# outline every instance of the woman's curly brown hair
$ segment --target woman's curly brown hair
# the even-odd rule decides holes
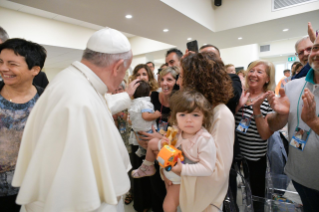
[[[201,53],[191,54],[186,57],[182,59],[183,79],[183,87],[193,89],[203,94],[212,105],[215,105],[219,103],[223,103],[226,104],[233,96],[233,88],[231,79],[226,71],[223,63],[214,53],[210,52],[205,52]]]
[[[147,65],[143,64],[140,64],[136,66],[133,71],[132,77],[132,81],[136,79],[136,76],[139,70],[143,68],[145,69],[148,75],[149,82],[148,80],[148,82],[151,88],[151,91],[156,91],[158,89],[158,85],[154,77],[153,73]]]

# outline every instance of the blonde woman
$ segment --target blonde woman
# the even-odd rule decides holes
[[[275,70],[274,65],[270,62],[262,60],[258,60],[251,63],[246,72],[246,79],[245,86],[247,90],[243,94],[240,100],[235,117],[236,121],[236,132],[240,147],[241,154],[247,161],[249,171],[244,174],[250,179],[252,194],[256,196],[264,197],[265,189],[266,154],[267,150],[267,139],[274,133],[268,129],[267,118],[266,118],[268,114],[273,112],[273,110],[270,106],[266,98],[266,92],[270,90],[273,91],[275,87]],[[243,128],[245,130],[239,130]]]

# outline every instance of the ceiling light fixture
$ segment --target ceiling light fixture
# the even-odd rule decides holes
[[[127,15],[125,17],[128,19],[130,19],[134,16],[130,15]]]
[[[186,39],[189,40],[189,41],[193,39],[191,38]]]
[[[290,29],[283,29],[283,32],[285,32],[289,30]]]
[[[207,45],[207,43],[202,44],[205,45]]]
[[[163,32],[168,32],[170,30],[168,29],[164,29]]]
[[[240,37],[237,39],[240,40],[244,38]]]

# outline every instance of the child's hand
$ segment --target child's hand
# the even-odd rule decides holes
[[[161,112],[157,110],[154,112],[154,115],[158,118],[162,116]]]
[[[172,171],[176,174],[180,176],[181,174],[182,169],[182,165],[183,165],[180,159],[180,158],[177,159],[177,163],[173,168],[172,166],[172,170],[170,171]]]
[[[169,143],[169,139],[165,137],[164,136],[161,140],[161,144],[163,148],[164,145],[168,145]]]

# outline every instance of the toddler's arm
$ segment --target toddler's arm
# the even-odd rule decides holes
[[[216,161],[216,148],[214,140],[212,137],[208,139],[206,138],[201,137],[199,141],[200,143],[198,146],[198,150],[199,162],[195,164],[183,164],[182,169],[181,175],[194,176],[209,176],[213,173]]]
[[[143,112],[142,114],[142,118],[146,121],[152,121],[158,119],[161,115],[162,114],[158,111],[156,111],[153,113],[147,112]]]

